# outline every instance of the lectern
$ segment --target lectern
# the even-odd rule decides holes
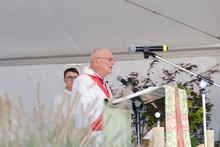
[[[103,139],[106,146],[131,146],[131,110],[123,105],[129,100],[133,100],[138,96],[143,102],[145,104],[149,103],[162,98],[165,98],[165,102],[166,132],[166,147],[175,147],[182,146],[189,147],[191,146],[189,130],[188,115],[187,96],[185,90],[180,89],[166,85],[164,86],[148,88],[133,94],[109,101],[107,100],[104,102],[105,106],[103,115],[104,119]]]

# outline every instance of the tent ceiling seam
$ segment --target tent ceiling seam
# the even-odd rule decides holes
[[[163,17],[167,19],[175,22],[182,25],[197,31],[209,36],[210,36],[218,40],[220,40],[220,37],[218,36],[216,36],[212,34],[205,31],[199,29],[195,27],[189,25],[185,23],[170,17],[165,15],[158,12],[145,7],[138,4],[134,2],[128,1],[130,0],[124,0],[127,2],[138,7],[151,12],[154,14],[156,14]]]

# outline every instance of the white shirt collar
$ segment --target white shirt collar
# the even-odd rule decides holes
[[[105,79],[103,78],[92,69],[89,67],[89,68],[93,73],[94,75],[103,80]]]
[[[70,91],[65,88],[64,87],[64,91],[63,92],[67,94],[71,95],[71,91]]]

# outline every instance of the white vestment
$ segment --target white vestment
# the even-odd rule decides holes
[[[58,94],[53,100],[53,109],[57,109],[57,107],[62,106],[62,112],[65,116],[69,110],[69,107],[68,106],[70,102],[71,96],[71,91],[70,91],[65,88],[63,92],[63,93]]]
[[[89,126],[95,121],[99,118],[103,111],[103,105],[104,99],[108,97],[107,96],[103,91],[97,84],[89,75],[96,76],[94,72],[90,69],[87,67],[86,69],[85,67],[83,74],[82,74],[76,78],[72,87],[72,97],[75,102],[76,102],[74,106],[74,118],[76,122],[77,128],[81,128],[84,127]],[[101,131],[93,131],[92,133],[96,136],[101,136]],[[106,83],[102,85],[108,90],[111,98],[112,94],[109,88]]]

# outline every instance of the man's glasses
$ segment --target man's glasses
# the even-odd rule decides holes
[[[73,76],[75,77],[71,76],[67,76],[69,77],[66,77],[66,79],[71,80],[75,79],[79,76]]]
[[[106,59],[110,62],[114,61],[114,58],[108,57],[110,58],[104,57],[98,57],[96,58]]]

